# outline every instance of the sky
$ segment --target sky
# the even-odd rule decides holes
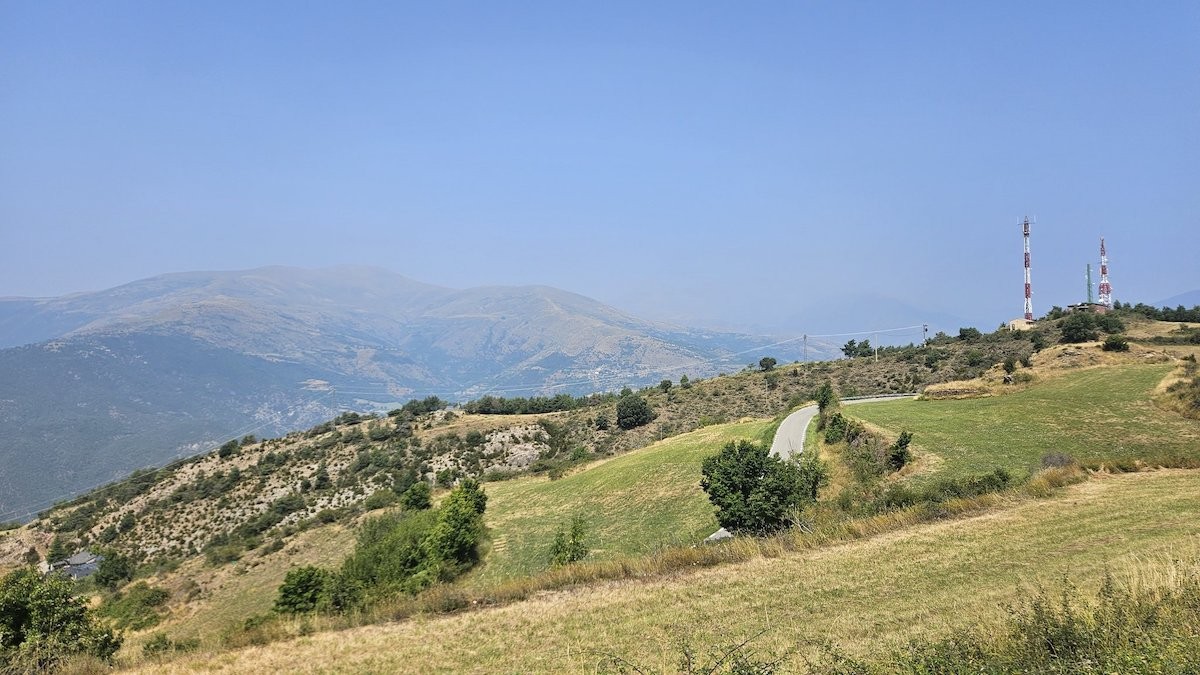
[[[590,296],[644,317],[715,327],[786,331],[828,326],[850,331],[909,325],[941,312],[991,328],[1023,311],[1021,217],[1035,217],[1032,246],[1035,313],[1084,299],[1084,265],[1098,266],[1098,239],[1106,236],[1116,299],[1153,302],[1200,286],[1200,2],[1039,2],[544,2],[0,2],[0,296],[47,296],[109,287],[162,272],[368,263],[441,285],[548,284]]]

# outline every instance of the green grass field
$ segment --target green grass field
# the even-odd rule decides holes
[[[577,514],[585,520],[592,559],[648,553],[664,545],[697,543],[717,528],[713,508],[699,486],[701,461],[731,439],[757,439],[775,427],[769,420],[709,426],[593,465],[554,481],[544,477],[523,478],[484,485],[489,498],[485,519],[492,541],[484,566],[472,575],[468,583],[489,583],[545,569],[555,531]]]
[[[173,664],[153,665],[152,672],[363,672],[594,672],[603,654],[617,654],[653,671],[674,672],[679,654],[673,642],[686,635],[699,648],[766,632],[754,643],[762,650],[797,650],[784,665],[789,672],[799,668],[818,640],[834,640],[851,653],[877,653],[909,637],[944,634],[960,625],[984,625],[999,618],[1019,589],[1038,582],[1053,587],[1064,575],[1092,590],[1106,571],[1152,581],[1163,560],[1200,551],[1200,471],[1168,470],[1098,478],[1069,488],[1048,499],[1025,501],[975,517],[918,526],[842,545],[643,581],[620,581],[542,595],[504,607],[313,635],[270,645],[217,654],[200,653]]]
[[[1171,365],[1157,364],[1098,368],[1069,373],[1015,393],[989,398],[955,400],[907,401],[859,404],[848,409],[848,414],[897,432],[903,428],[913,432],[915,445],[944,459],[936,475],[959,475],[987,472],[999,466],[1019,472],[1038,466],[1043,455],[1053,452],[1067,453],[1080,460],[1145,456],[1161,451],[1200,453],[1200,423],[1156,408],[1150,399],[1155,386],[1173,369]]]

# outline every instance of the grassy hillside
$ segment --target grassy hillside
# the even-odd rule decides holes
[[[938,474],[955,476],[989,471],[998,466],[1019,472],[1037,466],[1045,453],[1067,453],[1080,460],[1120,457],[1143,457],[1163,452],[1200,453],[1200,424],[1156,408],[1150,398],[1159,382],[1174,368],[1171,364],[1128,364],[1063,373],[1034,386],[1001,396],[956,400],[916,400],[855,405],[848,414],[892,430],[906,429],[914,433],[917,446],[941,458]]]
[[[676,640],[685,635],[698,647],[733,641],[767,630],[755,643],[763,650],[797,650],[788,663],[795,670],[819,640],[834,640],[853,653],[877,652],[897,640],[917,635],[942,634],[954,627],[995,620],[1003,613],[1000,605],[1028,583],[1055,583],[1064,573],[1092,587],[1107,568],[1121,572],[1144,566],[1146,559],[1178,554],[1181,548],[1195,549],[1200,531],[1200,473],[1166,470],[1096,479],[1070,488],[1051,499],[1020,503],[1009,509],[967,519],[927,525],[822,550],[720,567],[653,581],[611,583],[546,595],[502,608],[310,636],[282,643],[214,655],[201,653],[172,664],[148,666],[150,672],[235,671],[401,671],[414,669],[447,672],[592,672],[605,654],[618,654],[644,666],[668,670],[677,666]]]
[[[493,541],[484,566],[474,577],[475,582],[491,582],[544,569],[556,529],[567,525],[573,516],[582,516],[587,526],[587,537],[592,559],[643,554],[667,544],[695,544],[718,528],[712,506],[699,486],[701,461],[732,439],[755,439],[774,427],[769,421],[750,421],[703,428],[591,466],[556,480],[536,476],[487,485],[489,500],[485,517]]]

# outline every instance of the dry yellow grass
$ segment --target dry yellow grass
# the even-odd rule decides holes
[[[215,644],[223,634],[241,625],[248,618],[271,610],[280,584],[290,567],[310,564],[331,567],[339,563],[354,546],[354,533],[342,525],[329,525],[299,534],[282,550],[263,556],[250,554],[237,563],[215,568],[205,565],[202,558],[192,558],[176,570],[148,580],[151,584],[171,590],[170,613],[165,621],[143,633],[131,636],[124,650],[124,654],[136,654],[147,636],[152,632],[162,631],[175,638],[200,638],[203,642]],[[196,596],[188,599],[189,593]]]
[[[550,593],[504,607],[313,635],[275,644],[229,652],[195,654],[174,663],[142,665],[146,672],[591,672],[605,653],[617,654],[648,667],[672,669],[676,664],[672,642],[683,634],[702,646],[768,630],[756,643],[763,649],[808,649],[815,640],[833,639],[855,653],[877,650],[901,638],[942,632],[951,626],[993,620],[1021,585],[1054,581],[1064,573],[1088,587],[1108,568],[1141,568],[1138,559],[1162,555],[1200,536],[1200,472],[1161,471],[1099,478],[1064,490],[1055,497],[959,520],[925,525],[810,552],[757,558],[741,563],[649,580],[614,582]]]

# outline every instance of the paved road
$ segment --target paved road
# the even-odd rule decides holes
[[[813,404],[803,407],[787,416],[778,428],[773,439],[770,452],[785,459],[803,453],[804,442],[810,422],[818,414],[818,406]],[[893,400],[904,398],[913,398],[917,394],[897,394],[884,396],[842,400],[843,405]],[[708,542],[732,537],[731,533],[722,528],[704,540]]]

